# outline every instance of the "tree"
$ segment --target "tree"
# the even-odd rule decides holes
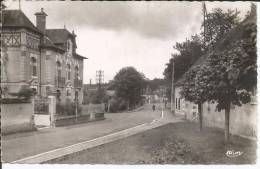
[[[188,39],[184,42],[180,43],[176,43],[174,47],[179,53],[180,54],[174,54],[175,58],[175,72],[174,77],[176,82],[193,64],[194,64],[198,58],[204,54],[203,51],[203,44],[201,36],[197,35],[195,35],[190,38],[192,39]],[[167,64],[163,74],[165,79],[168,84],[167,95],[168,99],[170,99],[170,95],[169,95],[171,92],[170,86],[172,77],[172,68],[173,59],[171,58]]]
[[[207,100],[212,101],[217,103],[217,107],[218,111],[225,110],[225,142],[229,142],[229,131],[230,111],[231,105],[241,106],[243,104],[250,102],[251,97],[252,93],[252,89],[256,86],[257,81],[256,48],[256,26],[255,21],[245,21],[241,26],[242,35],[241,39],[237,39],[236,41],[225,47],[225,50],[221,51],[215,51],[214,53],[210,54],[207,60],[207,69],[203,68],[203,70],[200,76],[204,77],[194,85],[196,86],[199,83],[205,85],[202,89],[207,95]]]
[[[98,90],[92,93],[90,100],[91,98],[91,103],[95,104],[99,104],[104,102],[105,100],[106,94],[104,89],[102,88],[98,88]]]
[[[177,81],[191,66],[192,66],[199,57],[203,55],[203,50],[202,52],[203,46],[203,45],[201,37],[199,35],[195,35],[190,38],[192,39],[188,39],[184,42],[180,43],[177,42],[173,48],[177,50],[180,53],[178,54],[174,54],[176,59],[175,60],[175,74],[174,76]],[[169,82],[171,81],[172,75],[172,65],[173,59],[171,58],[167,64],[163,74],[164,74],[165,79]]]
[[[180,93],[181,97],[185,98],[185,100],[192,102],[198,105],[199,120],[200,126],[200,131],[202,131],[203,123],[202,105],[207,99],[208,93],[207,86],[205,86],[205,84],[204,76],[206,73],[207,72],[203,72],[207,69],[207,66],[205,65],[197,65],[184,74],[183,79],[185,80],[183,80]],[[208,80],[206,83],[209,83]]]
[[[114,78],[113,83],[115,89],[115,93],[117,97],[127,100],[128,104],[128,109],[131,107],[135,107],[137,103],[141,101],[142,97],[141,97],[145,81],[144,79],[145,79],[144,75],[136,70],[134,67],[126,67],[124,68],[123,68],[118,72]]]
[[[252,10],[245,20],[229,33],[224,35],[226,37],[219,40],[215,47],[215,50],[208,54],[208,56],[205,62],[199,65],[194,67],[184,75],[184,80],[181,94],[185,99],[199,104],[208,101],[216,102],[218,111],[225,110],[225,142],[229,142],[229,131],[230,111],[231,105],[240,106],[249,102],[252,94],[252,89],[257,85],[257,67],[256,62],[257,58],[256,51],[256,17],[255,6],[252,4]],[[202,118],[200,116],[201,121],[202,123]]]
[[[220,8],[216,8],[211,11],[213,12],[208,13],[206,18],[205,22],[202,23],[202,26],[205,26],[206,30],[205,32],[201,32],[201,35],[203,35],[205,39],[205,48],[207,49],[211,46],[213,49],[217,43],[224,37],[224,35],[235,27],[240,23],[240,19],[238,16],[240,12],[233,10],[228,9],[227,11],[224,11]]]
[[[162,86],[166,85],[165,79],[154,78],[153,80],[148,80],[150,79],[147,80],[146,85],[150,87],[152,91],[154,91],[158,89],[159,89],[160,86]]]

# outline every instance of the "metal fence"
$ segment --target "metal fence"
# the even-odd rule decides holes
[[[41,114],[48,115],[49,113],[49,102],[48,98],[36,98],[38,99],[34,99],[34,114]]]

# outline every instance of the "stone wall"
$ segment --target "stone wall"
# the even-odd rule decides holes
[[[233,134],[248,137],[256,138],[257,134],[257,106],[254,104],[249,103],[240,107],[236,106],[232,106],[230,114],[230,132]],[[218,112],[216,109],[216,104],[210,103],[204,103],[203,106],[203,115],[204,121],[203,121],[206,126],[222,128],[224,128],[225,116],[225,112],[223,111]]]
[[[11,104],[1,104],[1,130],[2,134],[6,134],[24,131],[28,131],[35,130],[33,122],[33,119],[34,107],[33,103],[15,103]]]
[[[238,135],[250,138],[256,138],[257,136],[257,107],[256,103],[252,102],[244,105],[240,107],[236,106],[232,106],[231,108],[230,117],[230,132],[235,135]],[[216,108],[216,104],[215,104],[207,102],[202,105],[203,118],[203,123],[205,126],[221,128],[224,129],[225,118],[225,114],[224,111],[222,111],[218,112]],[[177,87],[175,91],[176,91],[175,100],[180,98],[180,104],[180,109],[176,109],[176,112],[179,113],[183,114],[187,120],[192,121],[198,122],[198,107],[196,104],[186,101],[180,97],[179,93],[180,91],[180,87]]]

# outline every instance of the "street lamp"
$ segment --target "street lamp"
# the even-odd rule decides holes
[[[175,113],[175,86],[174,81],[175,83],[174,78],[175,71],[174,73],[175,63],[175,57],[177,57],[173,54],[171,54],[173,62],[172,63],[172,75],[171,90],[171,111],[174,115]]]

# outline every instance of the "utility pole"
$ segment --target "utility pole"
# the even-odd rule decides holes
[[[97,71],[96,72],[96,82],[100,87],[101,85],[104,81],[104,71],[100,70],[99,70]]]
[[[175,113],[175,85],[174,82],[175,84],[174,76],[175,72],[174,70],[175,66],[175,62],[174,58],[175,59],[173,54],[171,54],[172,56],[172,76],[171,91],[171,111],[174,115]]]
[[[203,2],[202,3],[203,19],[203,23],[204,31],[203,29],[204,41],[204,47],[206,51],[206,44],[207,46],[206,41],[206,33],[208,33],[209,37],[209,46],[208,46],[210,50],[212,47],[212,42],[213,44],[212,40],[213,40],[211,29],[210,29],[208,24],[206,24],[206,18],[208,21],[208,15],[205,1]]]
[[[206,45],[205,41],[206,42],[205,36],[206,38],[205,33],[206,28],[205,19],[206,21],[205,17],[205,13],[206,9],[205,2],[202,2],[203,14],[203,22],[204,32],[203,30],[204,38],[204,48],[206,51],[205,47]]]
[[[102,95],[101,97],[101,85],[104,81],[104,71],[100,70],[96,71],[96,82],[98,85],[98,91],[97,89],[99,99],[101,99]],[[101,100],[100,101],[101,103]]]
[[[21,0],[19,0],[19,10],[21,10]]]

